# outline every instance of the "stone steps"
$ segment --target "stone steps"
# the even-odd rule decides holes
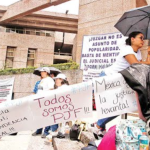
[[[94,135],[90,132],[85,132],[84,130],[81,134],[80,140],[79,142],[77,141],[73,141],[69,139],[65,139],[53,138],[53,142],[54,150],[82,150],[80,149],[86,146],[87,146],[90,141],[95,141]]]
[[[84,145],[80,142],[76,141],[72,141],[69,139],[64,139],[54,138],[53,141],[54,150],[82,150],[80,149],[84,147]]]

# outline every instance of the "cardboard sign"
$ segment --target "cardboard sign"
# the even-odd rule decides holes
[[[0,137],[16,132],[21,131],[36,129],[47,126],[60,123],[78,119],[82,118],[91,117],[92,115],[92,82],[88,82],[86,83],[82,83],[69,86],[64,88],[59,88],[61,89],[47,91],[39,94],[33,95],[19,99],[9,102],[5,102],[0,105]]]
[[[135,93],[128,85],[120,73],[117,73],[109,76],[101,77],[93,79],[94,85],[95,98],[96,102],[96,107],[99,115],[99,119],[123,114],[129,112],[133,112],[137,110],[137,105],[136,100]]]
[[[12,93],[14,81],[14,77],[12,78],[0,80],[0,103],[7,101],[10,101],[12,97]]]
[[[124,45],[126,36],[125,38],[121,33],[113,33],[109,34],[93,35],[85,36],[83,37],[83,41],[82,54],[81,58],[80,69],[83,69],[83,81],[87,81],[90,80],[94,77],[98,77],[98,74],[96,73],[91,73],[90,69],[91,70],[99,70],[99,73],[106,68],[110,67],[116,60],[116,57],[119,55],[120,51],[120,45]]]

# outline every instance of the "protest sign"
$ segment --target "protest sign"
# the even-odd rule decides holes
[[[95,98],[96,102],[96,107],[99,115],[99,119],[105,118],[109,117],[123,114],[129,112],[133,112],[137,110],[137,105],[136,100],[135,93],[128,85],[120,73],[117,73],[110,76],[101,77],[93,79],[94,85]]]
[[[83,69],[83,81],[87,81],[93,78],[94,77],[98,77],[100,72],[106,68],[110,66],[116,61],[116,57],[118,56],[120,51],[120,47],[119,46],[124,44],[125,42],[125,37],[120,33],[112,33],[110,34],[93,35],[85,36],[83,38],[83,43],[81,60],[80,64],[80,68]],[[92,73],[93,69],[94,70],[99,70],[99,73],[94,72]],[[91,69],[92,71],[90,71]]]
[[[12,93],[14,81],[14,77],[12,78],[4,79],[0,80],[0,103],[1,103],[5,101],[10,101],[12,97]]]
[[[27,100],[25,99],[27,98],[20,98],[22,99],[17,99],[13,101],[9,101],[5,102],[0,105],[0,137],[20,131],[29,130],[32,125],[33,120],[29,105]]]
[[[30,96],[15,100],[10,103],[6,102],[1,104],[0,107],[0,137],[10,134],[15,132],[28,130],[35,129],[55,124],[65,122],[82,118],[91,117],[92,115],[92,82],[85,82],[87,83],[82,83],[73,85],[55,90],[46,91],[42,93]]]

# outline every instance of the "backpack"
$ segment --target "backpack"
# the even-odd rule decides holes
[[[78,138],[80,131],[80,125],[76,124],[75,124],[71,127],[70,131],[69,136],[70,134],[70,139],[73,140],[78,140]]]

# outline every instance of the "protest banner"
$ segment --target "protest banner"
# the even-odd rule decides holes
[[[113,116],[120,115],[125,113],[137,111],[137,105],[136,100],[135,93],[128,85],[120,73],[117,73],[110,76],[101,77],[93,79],[95,95],[96,104],[97,112],[99,116],[99,119],[105,118]]]
[[[6,79],[4,79],[0,80],[0,103],[7,101],[10,101],[12,97],[12,93],[14,81],[14,77]]]
[[[119,55],[120,49],[120,45],[124,45],[125,43],[125,37],[120,33],[112,33],[110,34],[92,35],[84,36],[83,39],[82,55],[81,56],[80,69],[83,69],[83,81],[87,81],[92,79],[94,77],[99,77],[99,74],[101,71],[110,66],[116,61],[116,57]],[[91,72],[94,70],[99,70],[99,73],[94,72]]]
[[[51,125],[69,121],[93,116],[92,115],[92,82],[88,82],[84,83],[81,83],[73,85],[71,85],[62,89],[62,88],[55,90],[46,91],[42,93],[29,96],[14,100],[15,101],[5,102],[0,105],[0,137],[20,131],[30,130],[39,128]]]

